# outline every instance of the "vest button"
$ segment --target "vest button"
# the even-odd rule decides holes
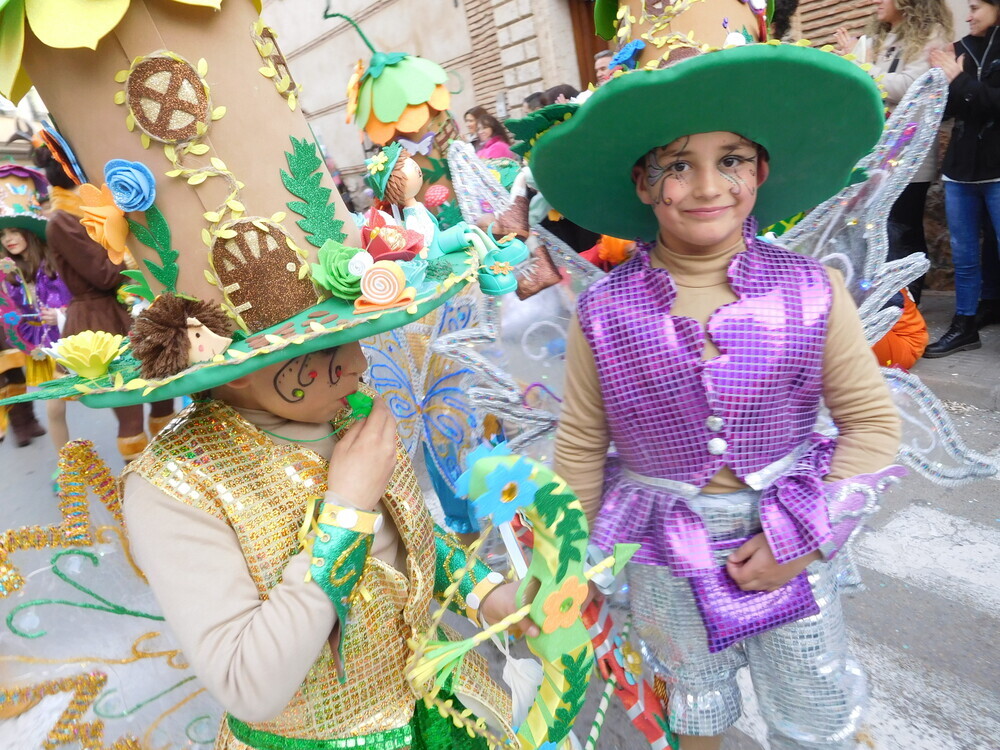
[[[728,446],[726,440],[719,438],[714,438],[709,440],[707,446],[709,453],[716,456],[721,455],[725,452]]]
[[[724,426],[724,421],[721,417],[713,415],[707,418],[705,423],[708,430],[714,432],[718,432],[722,430]]]

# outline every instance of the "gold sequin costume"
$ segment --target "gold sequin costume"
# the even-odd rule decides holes
[[[428,626],[430,602],[435,593],[435,573],[443,563],[432,520],[426,509],[406,451],[397,438],[397,463],[382,501],[396,525],[406,552],[406,576],[378,558],[369,555],[351,604],[350,617],[342,626],[343,682],[339,678],[336,655],[327,642],[293,699],[278,717],[250,727],[287,738],[328,739],[366,735],[407,725],[413,714],[415,698],[403,675],[410,652],[406,640]],[[210,401],[196,403],[125,470],[137,474],[169,496],[226,522],[235,532],[262,601],[279,581],[288,559],[298,551],[297,536],[308,502],[324,494],[329,463],[310,450],[290,445],[277,445],[224,402]],[[473,652],[453,680],[456,695],[468,695],[495,711],[505,725],[510,717],[509,699],[488,676],[485,661]],[[224,721],[215,748],[243,750],[248,746],[234,738]]]

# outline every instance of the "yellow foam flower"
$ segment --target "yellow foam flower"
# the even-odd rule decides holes
[[[58,344],[56,361],[67,369],[84,378],[93,379],[99,378],[108,372],[110,362],[124,350],[122,343],[124,336],[116,335],[101,331],[86,331],[61,339]]]

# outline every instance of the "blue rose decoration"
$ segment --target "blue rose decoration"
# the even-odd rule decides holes
[[[629,70],[635,69],[637,60],[641,52],[646,46],[644,42],[639,40],[632,40],[619,49],[612,59],[609,64],[609,68],[613,70],[621,65]]]
[[[145,211],[151,207],[155,199],[155,178],[150,169],[140,162],[132,162],[120,159],[113,159],[106,164],[104,170],[105,181],[110,189],[116,205],[125,212]]]

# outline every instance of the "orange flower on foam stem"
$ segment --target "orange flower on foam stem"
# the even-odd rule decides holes
[[[126,240],[129,233],[129,227],[123,211],[116,205],[110,189],[107,184],[103,184],[100,189],[88,182],[80,186],[79,193],[83,215],[80,220],[86,229],[89,237],[106,249],[109,259],[116,264],[123,263],[127,251]]]
[[[559,629],[570,627],[579,617],[579,611],[588,594],[588,584],[575,576],[570,576],[565,579],[560,587],[546,598],[542,605],[542,609],[545,617],[542,627],[543,633],[550,634]]]

